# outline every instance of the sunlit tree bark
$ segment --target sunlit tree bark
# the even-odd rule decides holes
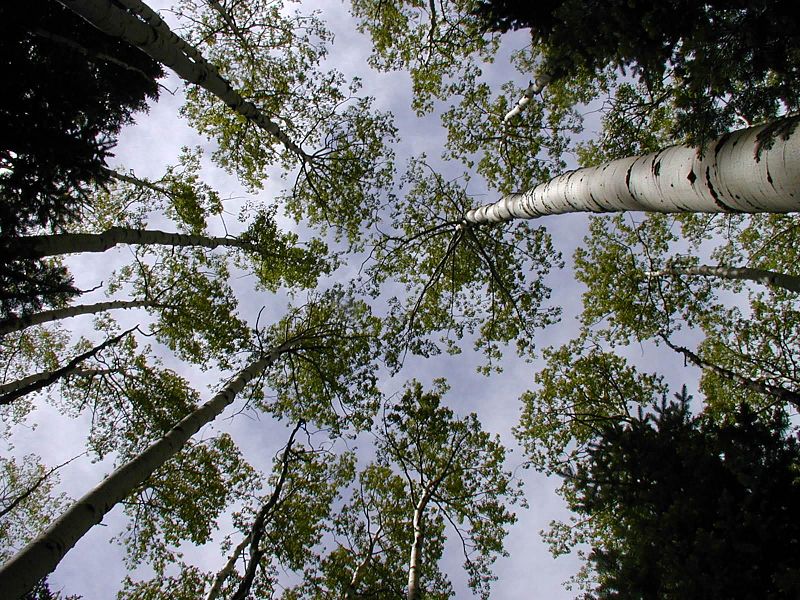
[[[703,149],[680,146],[672,146],[650,154],[620,159],[594,167],[580,169],[563,174],[524,193],[508,195],[495,203],[471,210],[465,215],[465,222],[472,224],[504,222],[519,218],[530,218],[574,212],[602,212],[645,211],[667,213],[697,212],[716,213],[752,213],[763,212],[786,213],[800,210],[800,131],[795,128],[791,133],[776,136],[767,142],[776,129],[792,129],[792,122],[782,124],[762,125],[741,130],[725,135]]]
[[[800,292],[800,277],[790,275],[770,270],[744,267],[733,267],[723,266],[700,265],[691,267],[669,267],[659,271],[650,272],[649,276],[677,276],[681,275],[715,277],[725,279],[753,281],[774,288],[782,288],[794,292]]]

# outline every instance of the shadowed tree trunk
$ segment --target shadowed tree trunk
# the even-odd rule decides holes
[[[110,0],[57,0],[62,4],[77,13],[98,29],[111,36],[120,38],[137,47],[154,59],[172,70],[185,81],[198,85],[225,103],[228,107],[271,135],[302,160],[308,159],[308,155],[286,135],[284,131],[257,108],[253,103],[246,100],[220,75],[215,67],[206,61],[199,51],[171,31],[157,13],[138,0],[123,0],[122,4],[143,18],[144,22],[132,14],[121,9]]]
[[[94,356],[105,348],[117,343],[139,327],[137,326],[109,339],[89,350],[72,358],[66,365],[54,370],[34,374],[16,381],[0,385],[0,405],[6,405],[21,397],[44,388],[64,377],[77,372],[82,362]]]
[[[26,236],[15,239],[15,249],[22,258],[39,258],[57,255],[88,252],[103,252],[119,244],[144,244],[214,248],[223,246],[230,247],[251,248],[252,244],[233,237],[221,237],[174,233],[155,230],[143,230],[118,227],[112,227],[100,234],[74,233]]]
[[[85,305],[80,305],[45,311],[21,316],[0,321],[0,335],[23,330],[29,327],[81,315],[90,314],[116,309],[126,309],[161,306],[157,302],[149,300],[141,300],[129,301],[117,300]]]

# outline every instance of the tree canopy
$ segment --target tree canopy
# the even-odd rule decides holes
[[[0,417],[6,442],[0,454],[0,587],[14,597],[52,598],[85,589],[57,566],[92,574],[103,594],[125,599],[193,598],[405,598],[416,600],[520,595],[552,576],[529,540],[542,526],[545,544],[567,567],[585,597],[796,597],[796,412],[800,406],[797,226],[800,168],[798,49],[794,12],[786,2],[548,3],[538,7],[504,0],[352,0],[351,13],[272,1],[182,0],[168,10],[135,0],[37,0],[33,7],[0,7],[0,47],[11,87],[0,103]],[[114,545],[99,576],[89,556],[106,540]],[[396,102],[401,86],[409,86],[410,112]]]

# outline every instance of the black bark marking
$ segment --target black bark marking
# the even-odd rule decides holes
[[[714,150],[715,158],[722,149],[725,143],[727,142],[731,135],[730,133],[726,133],[718,139]]]
[[[725,212],[739,213],[742,212],[724,203],[715,189],[712,183],[710,173],[710,167],[707,167],[706,172],[706,183],[709,190],[714,200],[715,204],[719,207]]]
[[[687,179],[690,183],[692,186],[697,179],[697,176],[694,171],[693,168],[687,176]]]
[[[653,172],[654,176],[658,177],[660,173],[661,161],[657,161],[653,166]]]
[[[634,165],[634,163],[632,163],[627,170],[625,179],[626,187],[630,194],[630,182],[632,169]]]
[[[766,172],[767,176],[767,180],[772,187],[774,188],[774,182],[770,172],[768,168]]]

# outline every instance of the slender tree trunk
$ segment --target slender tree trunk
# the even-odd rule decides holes
[[[138,178],[132,174],[121,173],[112,169],[107,168],[103,168],[103,173],[109,177],[119,181],[131,184],[137,187],[147,189],[167,197],[171,197],[170,191],[163,187],[143,179]]]
[[[702,154],[698,149],[681,146],[674,146],[647,155],[616,160],[597,167],[581,169],[564,174],[534,188],[527,193],[510,195],[493,204],[470,210],[465,217],[465,222],[471,224],[506,222],[518,218],[529,218],[573,212],[599,212],[644,211],[667,213],[694,212],[720,213],[793,212],[800,210],[800,126],[784,137],[776,136],[768,149],[763,139],[769,132],[792,124],[787,120],[775,124],[758,126],[727,134],[705,148]]]
[[[146,19],[145,23],[134,15],[119,8],[110,0],[57,0],[62,4],[77,13],[98,29],[111,36],[120,38],[137,47],[154,59],[172,70],[185,81],[198,85],[225,103],[228,107],[277,139],[288,149],[304,161],[309,156],[286,135],[284,131],[264,114],[251,102],[247,101],[233,88],[229,82],[220,76],[216,68],[206,61],[199,51],[171,31],[168,26],[155,12],[138,0],[123,0],[124,5]]]
[[[762,394],[774,397],[782,401],[787,402],[800,409],[800,393],[778,386],[772,385],[763,381],[750,379],[743,376],[733,371],[708,362],[687,348],[673,344],[667,337],[662,335],[661,337],[668,347],[681,354],[697,367],[710,371],[724,378],[734,382],[749,390]]]
[[[236,563],[250,543],[251,539],[251,532],[235,547],[228,560],[221,570],[217,572],[208,593],[207,593],[204,600],[216,600],[218,597],[224,582],[230,574],[234,571]]]
[[[430,497],[427,491],[420,499],[415,507],[412,524],[414,535],[410,553],[408,576],[407,600],[418,600],[421,594],[420,585],[420,574],[424,536],[424,524],[425,510]]]
[[[296,341],[282,344],[257,360],[241,372],[210,400],[185,417],[162,438],[151,445],[135,458],[118,468],[95,488],[75,503],[42,533],[0,568],[0,586],[5,598],[14,599],[20,598],[34,587],[36,583],[53,571],[64,556],[91,527],[100,522],[107,513],[145,481],[153,472],[181,450],[189,439],[202,427],[215,419],[235,398],[238,393],[264,370],[295,345]]]
[[[358,587],[372,559],[375,547],[383,529],[379,528],[375,535],[371,539],[363,560],[357,566],[352,575],[344,594],[343,600],[353,600],[356,596]]]
[[[503,122],[507,123],[523,111],[534,95],[541,93],[546,86],[550,83],[551,79],[550,75],[543,73],[535,77],[516,104],[503,118]]]
[[[64,377],[77,372],[81,363],[109,346],[117,343],[130,333],[138,328],[137,326],[105,341],[99,345],[85,352],[74,357],[64,366],[54,370],[38,373],[0,386],[0,405],[6,405],[23,396],[44,388]]]
[[[737,280],[747,280],[757,282],[772,288],[782,288],[794,292],[800,292],[800,277],[789,275],[775,271],[753,268],[700,265],[692,267],[671,267],[649,274],[656,276],[670,275],[675,276],[682,275],[716,277]]]
[[[245,248],[250,248],[249,244],[233,237],[219,237],[165,232],[157,230],[143,230],[118,227],[112,227],[101,234],[74,233],[28,236],[17,238],[15,242],[20,256],[26,258],[39,258],[57,255],[88,252],[103,252],[119,244],[153,244],[173,246],[185,246],[215,248],[222,246]]]
[[[269,499],[261,508],[251,528],[249,536],[250,540],[249,547],[250,558],[242,581],[230,600],[246,600],[249,595],[259,564],[266,551],[260,547],[268,517],[278,503],[288,474],[290,453],[297,433],[304,424],[301,420],[293,430],[283,453],[281,465],[281,472],[277,483]]]
[[[15,498],[6,506],[0,510],[0,519],[1,519],[14,510],[20,504],[34,493],[52,474],[75,460],[87,453],[85,452],[51,468],[33,482],[28,488]]]
[[[157,302],[148,300],[128,301],[117,300],[85,305],[72,306],[59,309],[49,310],[0,321],[0,335],[23,330],[29,327],[81,315],[90,314],[116,309],[127,309],[160,306]]]

